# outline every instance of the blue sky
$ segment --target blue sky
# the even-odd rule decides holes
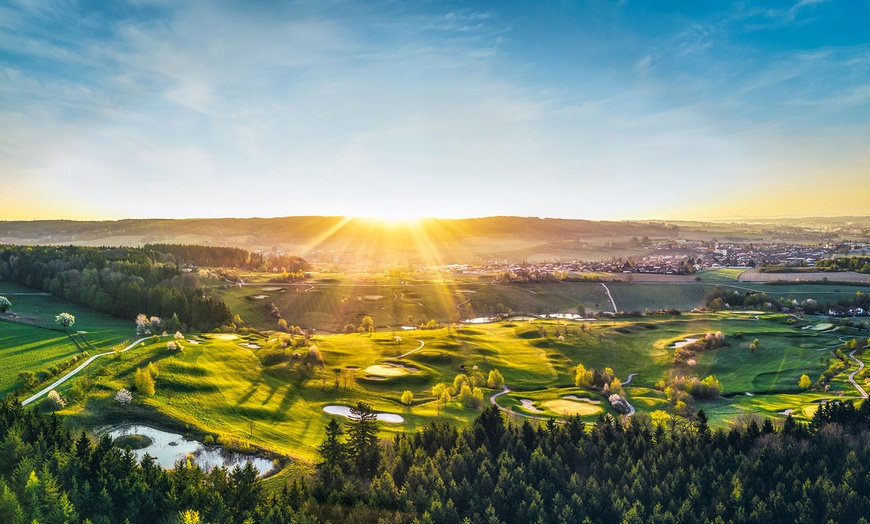
[[[0,219],[335,215],[448,217],[510,215],[608,219],[867,214],[870,191],[870,4],[862,1],[722,2],[487,2],[315,1],[187,2],[137,0],[129,2],[15,1],[0,3],[0,179],[4,196]]]

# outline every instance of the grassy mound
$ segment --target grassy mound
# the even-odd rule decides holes
[[[114,439],[113,444],[117,447],[123,449],[128,448],[132,450],[144,449],[151,445],[154,442],[151,438],[143,435],[133,434],[131,435],[125,435]]]

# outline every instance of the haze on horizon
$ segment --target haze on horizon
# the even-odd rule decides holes
[[[287,216],[308,215],[457,218],[501,215],[609,219],[866,215],[870,183],[870,47],[866,31],[870,4],[813,0],[738,3],[599,1],[533,3],[513,2],[354,2],[333,0],[265,3],[132,1],[107,3],[14,0],[0,5],[0,220]]]

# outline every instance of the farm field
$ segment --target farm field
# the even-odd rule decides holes
[[[741,274],[739,278],[740,282],[747,281],[759,281],[764,282],[775,281],[802,282],[813,281],[820,281],[824,279],[831,282],[837,282],[860,283],[866,284],[870,283],[870,275],[852,271],[846,272],[800,272],[790,273],[762,272],[758,269],[750,269]]]
[[[747,271],[747,268],[720,268],[705,270],[697,273],[693,276],[700,277],[705,282],[725,282],[738,281],[743,273]]]
[[[636,283],[608,283],[607,286],[610,290],[619,311],[638,311],[643,312],[647,307],[651,310],[668,309],[690,310],[703,305],[706,294],[712,289],[712,285],[707,285],[695,283]]]

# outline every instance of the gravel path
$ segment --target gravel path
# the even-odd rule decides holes
[[[110,351],[91,356],[80,365],[72,371],[63,377],[59,379],[32,396],[22,401],[22,405],[28,405],[62,384],[77,374],[95,360],[100,357],[108,355],[114,354],[114,351]],[[150,336],[141,338],[132,343],[120,352],[125,352],[132,349],[140,343],[151,338]]]
[[[613,312],[617,314],[618,310],[615,302],[608,287],[604,283],[600,283],[604,288],[611,302],[613,308]]]
[[[849,380],[853,385],[859,392],[862,398],[866,399],[868,398],[868,394],[861,385],[860,385],[853,379],[865,366],[863,362],[859,359],[857,359],[854,355],[857,349],[849,353],[849,357],[853,360],[859,365],[858,369],[851,373],[848,377]]]
[[[399,359],[400,359],[416,352],[420,350],[425,346],[425,342],[421,340],[415,340],[421,344],[416,348],[408,352],[397,357]]]

